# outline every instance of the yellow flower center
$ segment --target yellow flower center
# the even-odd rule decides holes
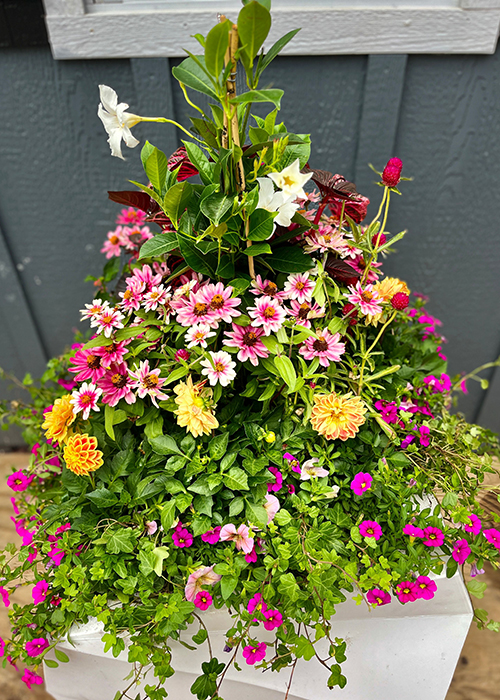
[[[127,383],[127,376],[119,373],[116,373],[111,377],[111,381],[114,386],[118,388],[123,388]]]
[[[194,305],[193,312],[196,316],[201,316],[199,317],[206,315],[208,311],[208,308],[206,304],[198,302]]]
[[[223,307],[224,305],[224,299],[222,295],[218,294],[216,294],[212,299],[210,306],[213,309],[219,309]]]
[[[266,319],[269,319],[274,317],[276,312],[274,308],[272,307],[267,307],[264,312],[264,314],[263,314]]]
[[[109,238],[111,239],[109,239],[112,244],[115,245],[119,242],[119,238],[115,235],[114,235]]]
[[[373,298],[373,294],[370,292],[365,290],[361,295],[364,301],[368,302],[372,300]]]
[[[156,388],[159,382],[158,376],[155,374],[149,374],[143,379],[143,383],[146,388],[151,389]]]
[[[295,288],[300,291],[304,289],[305,287],[305,283],[301,281],[297,281],[295,285]]]
[[[215,365],[215,371],[219,372],[223,372],[225,368],[225,365],[221,362],[216,362]]]

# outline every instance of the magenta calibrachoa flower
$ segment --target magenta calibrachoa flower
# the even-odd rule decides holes
[[[350,294],[345,294],[349,302],[357,306],[363,315],[372,315],[374,316],[382,313],[383,309],[381,305],[382,300],[374,289],[372,284],[366,284],[364,288],[363,288],[358,280],[355,287],[351,286],[349,288]]]
[[[241,362],[250,361],[252,365],[257,366],[259,361],[258,358],[268,358],[269,352],[260,338],[265,335],[264,329],[253,325],[242,327],[233,322],[232,327],[232,331],[226,331],[223,340],[223,345],[231,347],[235,347],[239,349],[237,357]]]
[[[375,521],[365,520],[359,526],[359,530],[362,537],[372,537],[376,540],[380,539],[382,535],[382,529],[380,525]]]
[[[414,602],[418,597],[418,591],[416,583],[408,580],[398,583],[396,587],[397,595],[401,603]]]
[[[321,478],[329,475],[329,471],[319,466],[315,466],[319,459],[315,457],[310,459],[303,463],[301,468],[300,475],[300,480],[309,480],[313,477]]]
[[[264,619],[265,618],[263,623],[266,630],[271,631],[280,627],[283,622],[283,618],[281,613],[277,610],[269,610],[269,609],[263,612]]]
[[[275,477],[275,483],[268,483],[267,486],[268,492],[279,492],[283,485],[283,474],[275,467],[271,466],[267,468]]]
[[[193,543],[193,536],[186,528],[182,527],[177,527],[172,534],[172,538],[173,544],[177,547],[181,548],[190,547]]]
[[[73,413],[76,414],[82,411],[82,416],[84,420],[88,420],[91,410],[98,412],[100,409],[98,405],[99,398],[104,391],[100,388],[96,387],[94,384],[85,382],[81,386],[80,388],[72,393],[72,398],[70,402],[73,406]]]
[[[30,476],[26,475],[23,471],[17,471],[7,477],[7,484],[13,491],[20,492],[25,491],[33,480],[34,476]]]
[[[36,638],[26,643],[26,651],[29,657],[36,657],[43,653],[48,647],[49,643],[47,639],[43,638]]]
[[[191,327],[186,331],[185,340],[188,341],[187,348],[191,348],[195,346],[199,346],[203,348],[207,348],[207,339],[211,337],[215,337],[216,333],[212,331],[209,325],[201,323]]]
[[[423,531],[424,535],[424,539],[423,544],[429,547],[438,547],[442,545],[444,541],[444,535],[443,531],[439,528],[433,527],[426,527]]]
[[[423,599],[427,600],[431,600],[434,596],[437,589],[437,584],[431,579],[427,576],[422,575],[416,579],[415,584],[417,591],[417,597]]]
[[[244,553],[249,554],[252,550],[254,546],[254,538],[250,537],[250,533],[249,529],[246,525],[242,524],[236,529],[235,524],[228,524],[223,526],[220,532],[220,541],[234,541],[236,548],[243,551]]]
[[[221,580],[221,575],[215,574],[213,570],[214,566],[201,567],[189,575],[185,590],[185,596],[188,601],[193,602],[198,592],[202,591],[205,586],[212,586]]]
[[[293,472],[299,473],[301,472],[301,468],[300,463],[293,455],[287,452],[283,454],[283,459],[284,459],[288,461]]]
[[[265,658],[267,650],[267,646],[264,642],[260,642],[256,647],[252,646],[248,646],[244,647],[243,651],[243,655],[246,660],[246,663],[250,665],[257,663]]]
[[[331,362],[338,362],[345,351],[345,344],[340,342],[340,334],[336,333],[333,335],[326,329],[317,332],[317,338],[313,337],[309,337],[305,339],[304,343],[300,348],[299,352],[307,360],[311,360],[318,356],[320,364],[324,367],[328,367]]]
[[[1,585],[0,587],[0,595],[5,606],[5,607],[9,607],[10,605],[9,595],[9,591],[3,587]]]
[[[487,541],[491,544],[496,548],[500,550],[500,532],[494,528],[489,528],[491,529],[484,530],[483,533]]]
[[[23,675],[21,679],[27,686],[31,690],[32,685],[39,685],[43,684],[43,678],[39,675],[33,672],[26,668]]]
[[[237,376],[234,368],[236,364],[228,353],[224,351],[213,352],[209,351],[210,359],[202,360],[200,363],[203,368],[201,373],[208,378],[210,385],[214,386],[218,383],[225,387]]]
[[[208,609],[211,605],[213,600],[211,594],[205,591],[201,591],[197,593],[197,594],[193,602],[196,607],[203,611]]]
[[[372,477],[369,473],[365,473],[359,472],[355,477],[351,483],[350,487],[356,495],[361,495],[367,490],[371,488],[372,482]]]
[[[469,514],[471,515],[467,516],[470,522],[470,525],[464,525],[464,530],[471,533],[476,536],[481,532],[482,525],[481,521],[478,516],[474,514]]]
[[[289,275],[286,282],[285,281],[284,291],[288,298],[298,301],[301,304],[311,300],[315,285],[313,281],[309,279],[309,273],[305,272],[306,273],[300,273]]]
[[[471,553],[471,550],[468,541],[465,539],[460,539],[455,542],[452,554],[452,558],[457,561],[459,565],[463,564]]]
[[[32,594],[33,600],[36,605],[40,603],[44,602],[47,596],[49,585],[48,587],[48,583],[44,578],[36,583],[32,590]]]
[[[158,408],[156,399],[165,400],[169,397],[160,391],[161,388],[166,381],[166,378],[160,378],[160,368],[150,370],[149,361],[145,360],[140,362],[139,368],[136,367],[135,373],[129,370],[129,375],[134,381],[130,387],[137,389],[137,396],[142,399],[147,395],[149,395],[154,406]]]
[[[265,613],[267,610],[267,606],[263,599],[262,595],[259,593],[253,596],[249,601],[247,605],[247,609],[249,613]]]
[[[3,657],[5,652],[5,647],[6,645],[4,640],[0,637],[0,657]]]
[[[216,526],[216,527],[202,534],[201,537],[202,541],[206,542],[210,544],[217,544],[220,539],[221,526]]]
[[[368,603],[373,605],[382,606],[391,603],[391,597],[389,593],[381,589],[373,589],[368,591],[366,595]]]
[[[424,532],[422,529],[415,526],[411,524],[408,524],[404,526],[403,530],[403,534],[411,536],[410,537],[410,539],[420,538],[424,537]]]
[[[266,296],[256,299],[254,307],[247,307],[247,314],[253,319],[253,326],[262,327],[266,336],[270,335],[273,332],[277,332],[282,326],[286,318],[287,314],[286,310],[282,307],[278,301],[268,296]]]

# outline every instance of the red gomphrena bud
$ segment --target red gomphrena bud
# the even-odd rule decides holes
[[[355,309],[355,305],[348,302],[343,306],[342,310],[342,314],[346,317],[349,313],[349,326],[353,326],[357,324],[357,319],[358,313]]]
[[[396,187],[400,180],[401,173],[403,165],[401,159],[397,158],[391,158],[388,162],[382,174],[382,181],[385,186],[390,187]]]
[[[381,233],[379,234],[375,234],[372,238],[371,240],[374,247],[379,247],[385,244],[387,239],[386,238],[385,234]]]
[[[186,349],[182,348],[175,353],[175,360],[178,361],[185,360],[183,361],[188,361],[190,354]]]
[[[391,300],[391,304],[394,309],[400,310],[404,310],[408,306],[409,302],[409,296],[403,292],[398,292],[393,296]]]

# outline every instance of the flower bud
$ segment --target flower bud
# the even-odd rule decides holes
[[[180,361],[182,360],[187,361],[189,360],[190,354],[186,349],[182,348],[175,353],[175,360],[179,362]]]
[[[274,432],[273,431],[269,431],[265,434],[264,438],[266,442],[271,444],[272,443],[276,440],[276,436]]]
[[[403,292],[398,292],[393,296],[391,300],[391,304],[394,309],[400,310],[404,310],[408,306],[409,302],[409,296]]]
[[[373,246],[375,247],[379,247],[385,244],[387,239],[386,238],[385,234],[381,233],[377,233],[372,237],[371,241]]]
[[[388,162],[382,174],[382,182],[385,186],[390,187],[396,187],[400,180],[401,173],[403,165],[402,161],[398,158],[391,158]]]

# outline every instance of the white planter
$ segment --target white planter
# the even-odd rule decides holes
[[[342,667],[348,681],[346,688],[329,691],[326,685],[328,671],[314,659],[308,662],[301,660],[297,664],[288,700],[403,700],[444,700],[473,616],[471,604],[461,577],[456,575],[451,579],[437,577],[438,590],[432,601],[418,600],[403,606],[396,599],[389,605],[370,610],[364,604],[357,606],[351,599],[339,606],[333,621],[333,635],[347,640],[347,660]],[[130,682],[124,680],[131,670],[126,650],[116,660],[110,653],[104,654],[101,640],[102,628],[96,621],[71,630],[72,646],[67,640],[59,646],[70,656],[70,662],[55,669],[45,668],[46,689],[58,700],[112,700],[117,690],[126,688]],[[243,670],[239,672],[230,667],[220,692],[224,700],[283,700],[290,675],[290,668],[278,673],[261,671],[246,664],[240,652],[237,660]],[[165,686],[172,700],[194,700],[189,689],[200,672],[202,662],[208,660],[206,643],[196,651],[188,650],[174,642],[172,665],[177,671]],[[203,619],[209,630],[214,655],[221,661],[229,661],[230,655],[223,651],[226,631],[231,625],[228,613],[223,610],[203,613]],[[186,642],[199,629],[196,624],[183,635]],[[269,635],[262,627],[256,635],[261,641],[270,640]],[[322,639],[318,644],[319,653],[325,653],[326,647]],[[136,687],[131,694],[133,698],[142,688]],[[154,684],[152,673],[147,682]]]

